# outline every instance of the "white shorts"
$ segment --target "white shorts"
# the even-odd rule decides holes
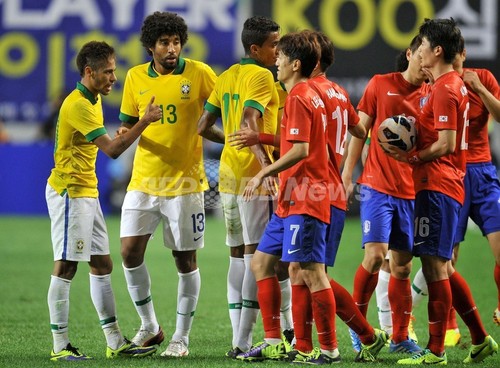
[[[48,183],[46,189],[46,200],[49,214],[51,221],[51,234],[54,256],[54,260],[81,261],[89,262],[91,255],[109,255],[109,241],[105,221],[98,198],[91,198],[87,197],[79,198],[70,198],[66,193],[62,196],[57,193]]]
[[[235,247],[243,244],[247,245],[258,244],[270,219],[276,208],[276,201],[270,196],[258,196],[248,202],[244,201],[243,197],[239,195],[224,193],[220,193],[226,229],[226,244],[230,247]]]
[[[163,224],[164,247],[178,251],[185,251],[199,249],[204,247],[205,214],[204,209],[204,193],[194,193],[172,197],[150,195],[139,191],[130,191],[126,193],[122,207],[120,230],[120,237],[140,236],[154,233],[161,220]]]

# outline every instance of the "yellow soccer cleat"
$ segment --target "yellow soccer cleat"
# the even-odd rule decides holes
[[[457,345],[460,342],[461,336],[460,332],[458,328],[454,329],[450,329],[446,330],[446,332],[444,344],[445,347],[453,347]]]

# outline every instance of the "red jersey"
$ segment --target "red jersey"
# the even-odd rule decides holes
[[[309,156],[280,173],[280,182],[278,198],[278,206],[276,214],[281,217],[287,217],[291,215],[302,215],[306,214],[316,218],[325,223],[330,223],[330,206],[328,198],[328,161],[326,145],[326,120],[324,103],[315,91],[305,82],[300,82],[293,87],[286,99],[281,122],[280,147],[280,156],[285,155],[292,147],[294,142],[309,142]]]
[[[417,119],[419,112],[419,103],[421,95],[420,86],[414,85],[405,80],[401,73],[390,73],[382,75],[376,75],[370,80],[358,105],[358,109],[374,119],[370,132],[372,139],[369,149],[367,159],[358,183],[368,186],[382,193],[404,199],[414,199],[415,195],[411,166],[395,160],[385,153],[377,142],[377,132],[381,123],[387,118],[396,115],[403,115],[407,117]]]
[[[327,144],[329,159],[329,180],[330,204],[342,210],[347,210],[347,199],[340,172],[340,166],[344,153],[348,127],[357,125],[359,121],[359,117],[356,111],[352,105],[348,94],[344,89],[337,84],[331,81],[324,75],[320,75],[312,78],[308,81],[324,102],[327,118]]]
[[[464,198],[464,191],[463,178],[465,174],[467,142],[467,137],[469,101],[466,86],[456,71],[451,71],[439,77],[430,88],[430,94],[423,99],[423,107],[417,125],[417,151],[423,150],[438,140],[438,130],[456,130],[456,147],[454,152],[431,161],[425,162],[415,166],[413,170],[413,176],[416,192],[427,190],[440,192],[454,199],[463,204]]]
[[[489,147],[488,127],[489,113],[486,107],[480,97],[468,87],[468,92],[470,105],[469,114],[469,130],[468,134],[469,140],[468,144],[467,159],[467,163],[482,163],[491,161],[491,153]],[[464,68],[464,71],[468,70],[476,72],[482,84],[498,99],[500,99],[500,89],[496,80],[492,73],[485,69],[480,69]]]

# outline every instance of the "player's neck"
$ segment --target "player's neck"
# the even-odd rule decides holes
[[[284,82],[285,86],[287,91],[291,91],[292,88],[297,84],[301,82],[305,82],[309,79],[307,77],[303,77],[300,73],[296,72],[291,76],[291,78]]]
[[[431,68],[429,68],[433,76],[434,80],[436,80],[443,75],[449,72],[454,70],[452,64],[448,64],[443,62],[441,62],[436,64]]]

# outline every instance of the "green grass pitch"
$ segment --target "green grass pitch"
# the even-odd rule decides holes
[[[52,344],[46,299],[52,265],[49,219],[44,217],[0,217],[1,250],[0,346],[0,367],[52,367],[64,364],[48,361]],[[82,263],[71,287],[70,338],[73,344],[96,359],[92,361],[73,363],[80,367],[156,367],[160,366],[183,367],[243,367],[249,364],[224,358],[224,353],[230,348],[231,330],[226,304],[226,277],[228,262],[228,251],[224,243],[224,226],[221,219],[213,217],[207,219],[206,227],[205,248],[199,252],[198,260],[202,279],[202,289],[191,335],[190,356],[179,360],[165,360],[157,354],[149,358],[138,360],[119,359],[112,361],[105,360],[105,340],[89,295],[88,265]],[[494,259],[485,238],[476,230],[470,230],[462,247],[457,268],[469,282],[486,330],[500,343],[500,328],[492,323],[492,314],[497,302],[497,294],[493,278]],[[161,232],[157,232],[149,244],[146,260],[152,279],[152,293],[158,318],[168,339],[173,333],[177,292],[177,275],[170,252],[162,246]],[[124,335],[132,338],[140,322],[129,296],[124,279],[119,252],[119,217],[108,217],[107,221],[114,263],[113,282],[119,322]],[[354,273],[362,258],[360,246],[361,232],[358,218],[347,220],[335,269],[329,272],[351,292]],[[337,332],[343,367],[356,366],[346,326],[337,318]],[[460,319],[462,340],[458,347],[447,349],[448,365],[461,366],[470,346],[470,335]],[[425,345],[428,339],[426,306],[423,302],[415,311],[417,321],[415,327],[421,344]],[[396,366],[396,360],[402,356],[390,355],[385,348],[380,355],[382,361],[375,366]],[[482,362],[481,367],[500,367],[500,358],[499,354]],[[374,296],[367,317],[374,326],[378,325]],[[263,339],[262,324],[259,317],[254,335],[254,342]],[[255,363],[263,367],[289,365],[283,362]],[[421,265],[417,258],[414,262],[414,273]],[[165,342],[160,349],[165,349]]]

